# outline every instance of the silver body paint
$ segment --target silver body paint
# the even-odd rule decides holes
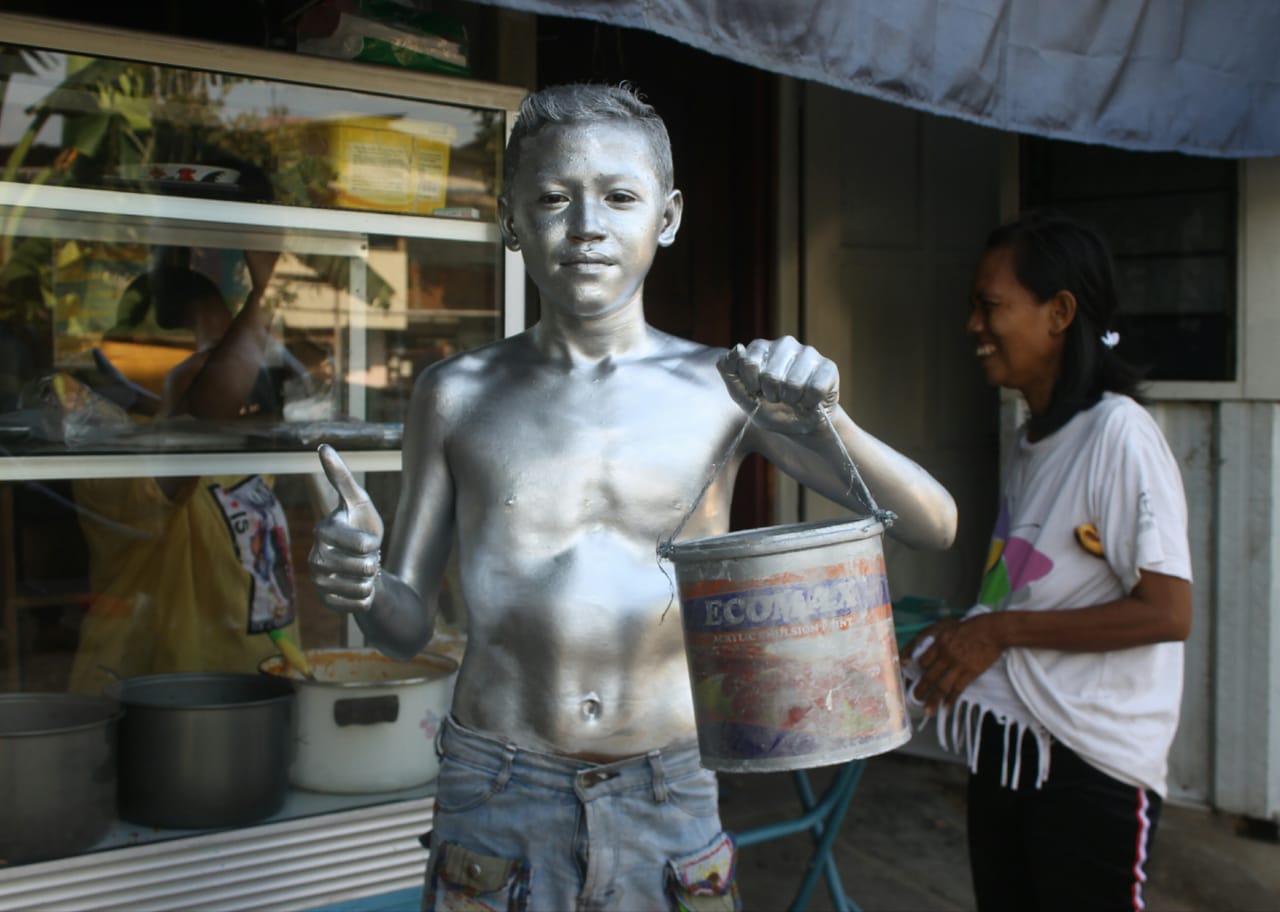
[[[678,605],[671,608],[674,572],[658,560],[657,548],[683,521],[716,462],[723,457],[758,399],[762,405],[747,432],[689,518],[680,540],[727,532],[733,482],[745,456],[756,450],[800,482],[862,513],[866,509],[851,491],[843,454],[816,408],[824,408],[880,506],[899,515],[892,534],[911,545],[944,549],[955,535],[955,502],[926,471],[859,428],[839,407],[836,365],[795,340],[759,341],[727,352],[670,336],[645,323],[640,289],[655,249],[673,241],[682,209],[679,194],[645,186],[645,173],[617,175],[640,144],[624,123],[598,123],[546,129],[525,141],[521,178],[501,212],[507,245],[521,250],[542,294],[542,319],[527,332],[434,365],[419,378],[406,422],[402,496],[382,569],[377,569],[382,527],[355,483],[328,469],[346,503],[319,525],[310,570],[325,605],[353,613],[373,644],[392,654],[411,655],[427,645],[434,619],[436,595],[455,534],[470,630],[452,711],[467,727],[496,732],[532,748],[597,758],[632,755],[696,736]],[[630,180],[640,201],[610,193],[610,186]],[[607,169],[609,186],[596,180]]]

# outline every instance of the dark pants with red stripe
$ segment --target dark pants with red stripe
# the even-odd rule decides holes
[[[980,912],[1068,912],[1143,909],[1147,859],[1162,801],[1155,793],[1121,782],[1097,770],[1060,743],[1052,742],[1048,781],[1035,789],[1038,749],[1032,736],[1023,737],[1019,788],[1013,789],[1000,784],[1004,744],[1004,728],[989,717],[984,718],[977,772],[970,776],[968,788],[968,839],[975,894]]]

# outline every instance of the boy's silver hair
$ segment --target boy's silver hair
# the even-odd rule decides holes
[[[549,125],[616,121],[637,125],[645,134],[652,154],[656,172],[665,192],[674,188],[674,173],[669,135],[661,116],[626,82],[615,86],[592,84],[568,84],[549,87],[528,95],[523,101],[506,147],[503,174],[503,196],[512,184],[519,167],[522,141]]]

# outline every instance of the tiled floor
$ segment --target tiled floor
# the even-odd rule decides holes
[[[873,759],[868,764],[833,850],[847,895],[865,912],[943,912],[974,909],[967,865],[964,823],[964,770],[959,765],[897,753]],[[1156,912],[1211,912],[1280,910],[1280,844],[1240,836],[1238,819],[1187,807],[1166,806],[1157,834],[1146,894],[1147,908]],[[789,908],[810,856],[811,838],[800,833],[778,841],[742,848],[739,860],[739,878],[746,912],[772,912]],[[727,828],[735,832],[795,815],[801,809],[789,773],[723,775],[722,814]],[[824,884],[820,882],[807,907],[812,912],[835,909]],[[810,771],[815,788],[826,782],[830,771]]]
[[[963,769],[952,764],[893,757],[869,760],[832,851],[847,895],[863,910],[957,910],[973,908],[964,843]],[[788,909],[812,856],[812,836],[804,833],[741,849],[738,877],[746,911]],[[726,828],[738,832],[798,814],[802,807],[790,773],[723,775],[722,815]],[[813,911],[834,909],[825,881],[820,881],[807,907]],[[832,775],[832,770],[812,770],[807,774],[819,795]]]
[[[835,844],[834,854],[847,895],[865,912],[950,912],[973,909],[964,833],[964,769],[956,764],[896,752],[869,761]],[[1237,819],[1186,807],[1166,806],[1158,831],[1145,898],[1150,912],[1277,912],[1280,908],[1280,843],[1240,836]],[[790,908],[811,854],[811,838],[804,832],[775,841],[745,847],[740,851],[738,877],[746,912],[779,912]],[[793,817],[801,810],[790,773],[722,775],[722,815],[727,829],[738,832]],[[412,912],[417,909],[421,891],[415,890],[333,906],[325,912]],[[806,908],[812,912],[835,909],[825,884],[820,881]],[[831,770],[810,770],[811,783],[820,792],[831,776]]]

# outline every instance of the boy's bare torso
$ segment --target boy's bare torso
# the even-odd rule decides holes
[[[591,757],[629,756],[695,736],[674,572],[660,566],[655,549],[680,525],[706,480],[707,468],[721,457],[747,417],[728,395],[714,365],[718,351],[651,331],[651,346],[636,356],[577,365],[545,357],[522,336],[454,361],[438,379],[438,394],[450,400],[443,453],[454,483],[462,584],[469,614],[469,644],[455,695],[454,714],[467,726],[500,733],[520,744]],[[725,531],[735,461],[708,492],[681,537]]]

